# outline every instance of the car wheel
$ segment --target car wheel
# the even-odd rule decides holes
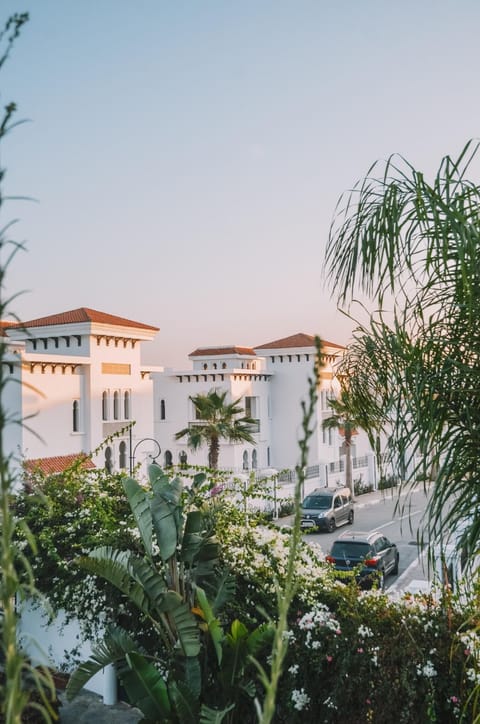
[[[348,525],[352,525],[354,521],[354,512],[353,510],[349,512],[348,521]]]
[[[328,522],[327,527],[327,531],[331,533],[331,532],[335,531],[336,527],[336,523],[334,518],[331,518]]]
[[[398,575],[399,569],[399,554],[397,553],[396,555],[395,564],[392,570],[392,574],[394,575]]]

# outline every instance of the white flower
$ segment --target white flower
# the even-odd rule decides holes
[[[288,670],[290,674],[295,675],[298,673],[299,668],[298,664],[294,664],[296,665],[292,665]]]
[[[366,638],[371,637],[374,635],[372,630],[366,626],[362,625],[360,625],[358,629],[358,635],[362,638]]]
[[[299,711],[307,707],[310,702],[310,698],[303,688],[300,690],[293,690],[292,693],[291,698],[295,709]]]
[[[431,661],[427,661],[426,665],[420,666],[422,665],[417,665],[417,673],[424,676],[428,678],[436,677],[437,673]]]

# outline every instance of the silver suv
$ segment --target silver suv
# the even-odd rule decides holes
[[[329,532],[334,531],[337,526],[347,524],[353,524],[354,518],[353,502],[350,490],[345,487],[340,488],[318,488],[314,490],[306,496],[302,503],[301,527],[306,531],[310,531],[325,530]]]

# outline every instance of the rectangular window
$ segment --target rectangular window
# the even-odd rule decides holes
[[[245,416],[253,418],[258,418],[258,397],[245,396]]]

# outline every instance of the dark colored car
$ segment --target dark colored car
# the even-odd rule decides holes
[[[337,526],[345,524],[353,524],[354,518],[353,502],[349,488],[317,488],[306,496],[302,503],[301,518],[301,528],[306,531],[311,531],[326,530],[330,532],[334,531]]]
[[[371,587],[377,580],[379,589],[384,590],[386,576],[390,574],[398,575],[399,561],[399,554],[396,544],[393,543],[380,532],[351,532],[340,535],[332,545],[330,553],[326,558],[338,571],[351,571],[358,568],[357,582],[363,587]]]

